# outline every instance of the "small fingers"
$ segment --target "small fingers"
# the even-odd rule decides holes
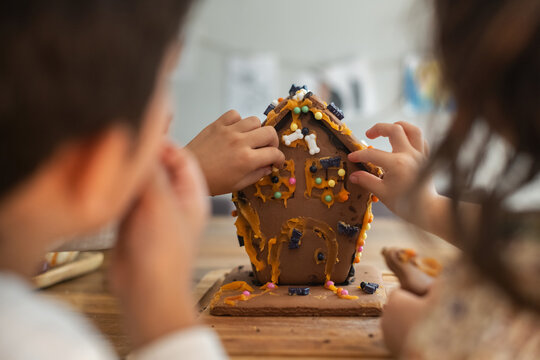
[[[403,127],[397,124],[383,123],[378,123],[368,130],[366,132],[366,136],[371,139],[374,139],[378,137],[387,137],[389,140],[394,152],[402,152],[407,151],[411,149],[411,145],[408,139]]]
[[[394,154],[373,148],[367,148],[369,149],[360,150],[353,152],[348,155],[348,159],[353,162],[362,163],[368,163],[368,162],[383,168],[391,168],[391,163],[392,165]]]
[[[229,110],[218,118],[217,122],[220,122],[224,125],[228,126],[238,122],[242,119],[239,113],[235,110]]]
[[[383,180],[376,176],[366,171],[356,171],[349,176],[349,180],[353,183],[365,189],[379,197],[381,197],[384,187]]]
[[[261,148],[266,146],[279,147],[279,140],[275,128],[268,126],[264,126],[251,131],[244,135],[248,136],[247,141],[250,147],[257,149],[257,148]]]
[[[254,116],[251,116],[240,120],[231,125],[232,129],[241,133],[243,133],[251,131],[256,129],[261,128],[261,123],[260,119]]]
[[[418,151],[422,153],[424,152],[424,141],[423,137],[422,132],[418,127],[404,121],[399,121],[394,124],[400,125],[403,128],[408,139],[411,145]]]
[[[285,160],[285,155],[276,147],[264,147],[258,149],[252,150],[252,154],[251,163],[254,168],[261,168],[271,166],[281,167]]]
[[[271,174],[272,170],[273,169],[269,166],[265,166],[267,167],[260,168],[255,170],[244,177],[235,185],[234,190],[239,190],[245,188],[245,187],[253,184],[263,177]]]

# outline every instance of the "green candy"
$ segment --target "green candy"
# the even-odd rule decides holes
[[[293,111],[295,114],[299,114],[301,111],[300,107],[295,107],[293,110]]]
[[[303,106],[301,109],[301,110],[303,113],[307,113],[309,111],[309,107],[307,106]]]
[[[315,180],[315,183],[319,185],[322,183],[322,179],[319,177],[318,176]]]
[[[325,198],[324,198],[327,203],[330,203],[332,200],[332,196],[330,195],[326,195]]]
[[[280,199],[282,196],[281,192],[277,191],[279,192],[275,192],[274,194],[274,198],[276,199]]]

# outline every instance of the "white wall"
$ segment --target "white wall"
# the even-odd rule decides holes
[[[196,7],[186,32],[186,43],[174,85],[176,96],[177,112],[173,130],[174,137],[182,143],[186,143],[204,127],[227,110],[226,97],[226,65],[230,56],[248,56],[259,53],[274,54],[278,61],[279,71],[275,95],[266,101],[286,95],[291,83],[301,81],[306,71],[315,74],[334,64],[358,58],[364,59],[373,75],[373,86],[380,104],[378,113],[367,117],[344,118],[359,138],[369,126],[379,121],[396,121],[403,118],[399,101],[402,76],[402,64],[404,57],[412,52],[424,52],[430,32],[427,24],[429,9],[424,0],[354,0],[326,1],[322,0],[302,1],[279,0],[275,1],[253,0],[204,0]],[[264,106],[258,115],[263,117]],[[385,146],[376,142],[375,146]]]

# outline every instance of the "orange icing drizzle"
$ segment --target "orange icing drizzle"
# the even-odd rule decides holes
[[[242,294],[237,295],[229,296],[224,299],[224,303],[230,306],[236,306],[238,301],[246,301],[258,296],[260,296],[272,291],[278,288],[278,286],[274,284],[274,289],[267,288],[269,283],[267,283],[259,288],[264,291],[260,293],[253,293],[254,289],[248,284],[244,281],[235,281],[221,286],[220,289],[216,292],[210,306],[214,306],[219,300],[224,291],[248,291],[252,294],[248,295]]]
[[[364,246],[367,235],[367,231],[371,228],[370,224],[373,220],[371,195],[368,199],[367,206],[366,210],[364,214],[362,227],[359,233],[356,246],[356,253],[354,263],[359,263],[362,253],[357,251],[359,246]]]
[[[326,279],[329,279],[334,267],[337,262],[338,246],[336,235],[333,229],[327,224],[316,219],[300,217],[287,220],[282,227],[280,235],[276,238],[270,239],[268,243],[268,263],[271,267],[271,282],[278,283],[280,272],[280,255],[283,245],[288,242],[294,228],[302,232],[302,238],[307,230],[311,230],[317,234],[320,238],[324,239],[327,246],[328,252],[325,268]]]
[[[255,182],[256,191],[254,195],[260,198],[265,202],[269,199],[273,199],[274,193],[278,191],[282,194],[281,199],[274,199],[277,200],[283,200],[285,208],[287,205],[287,201],[294,193],[296,188],[296,184],[290,184],[289,181],[290,177],[295,178],[295,167],[294,160],[290,159],[285,161],[283,171],[289,172],[289,176],[285,176],[281,175],[279,169],[274,168],[271,174],[267,176],[262,177],[256,184]],[[265,186],[272,186],[272,194],[268,196],[268,195],[263,194],[262,189]],[[276,175],[279,179],[278,183],[273,183],[271,180]],[[286,191],[280,191],[282,185],[286,185],[287,189]]]
[[[348,200],[350,193],[345,188],[344,176],[337,175],[328,177],[326,176],[318,176],[316,173],[311,173],[310,168],[314,164],[318,170],[323,169],[320,163],[320,159],[312,158],[307,160],[306,159],[304,173],[305,171],[306,189],[304,195],[307,198],[312,197],[313,188],[324,190],[323,191],[320,197],[321,201],[330,208],[334,204],[336,200],[339,202],[344,202]],[[341,183],[341,188],[337,195],[334,195],[333,188],[328,185],[330,180],[333,180],[337,184],[333,187],[336,188],[338,183]],[[321,184],[317,184],[314,180],[318,177],[322,180]],[[331,195],[331,201],[327,203],[325,198],[327,195]],[[335,167],[331,167],[328,169],[336,169]]]
[[[255,267],[257,271],[260,271],[266,267],[265,263],[257,258],[257,253],[253,245],[253,237],[259,238],[261,242],[260,247],[264,248],[265,239],[260,229],[260,220],[258,215],[247,200],[239,201],[237,193],[234,193],[233,199],[239,211],[237,219],[235,223],[238,235],[244,237],[244,245],[251,262]]]
[[[343,288],[338,288],[334,285],[327,286],[325,283],[325,288],[329,289],[330,290],[336,294],[339,298],[349,300],[354,300],[358,299],[358,296],[348,295],[342,295]]]

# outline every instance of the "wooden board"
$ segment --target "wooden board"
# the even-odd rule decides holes
[[[210,314],[208,306],[213,296],[222,283],[229,269],[222,269],[207,273],[197,285],[195,292],[199,302],[201,320],[217,332],[229,356],[235,359],[253,359],[258,358],[273,359],[294,357],[296,359],[329,359],[392,358],[384,343],[380,326],[380,317],[347,317],[339,316],[275,317],[248,317],[214,316]],[[400,286],[392,272],[382,271],[383,284],[388,292]]]
[[[235,301],[233,306],[225,302],[228,297],[240,295],[243,291],[237,290],[217,290],[210,307],[211,315],[250,316],[379,316],[382,312],[382,307],[386,300],[386,293],[380,272],[374,267],[367,265],[357,265],[355,281],[348,285],[338,286],[348,291],[350,295],[357,296],[357,299],[342,299],[322,285],[316,286],[309,286],[310,295],[302,296],[292,296],[288,295],[289,286],[283,285],[271,291],[264,291],[256,287],[253,275],[249,268],[237,267],[231,270],[226,276],[223,282],[227,284],[237,281],[243,281],[254,288],[249,299],[245,301]],[[368,294],[362,291],[359,287],[361,281],[376,283],[380,286],[374,294]]]
[[[100,252],[86,252],[81,254],[73,261],[53,268],[46,271],[45,272],[33,277],[33,281],[36,288],[45,288],[65,280],[71,279],[90,272],[97,269],[103,263],[104,255]]]

